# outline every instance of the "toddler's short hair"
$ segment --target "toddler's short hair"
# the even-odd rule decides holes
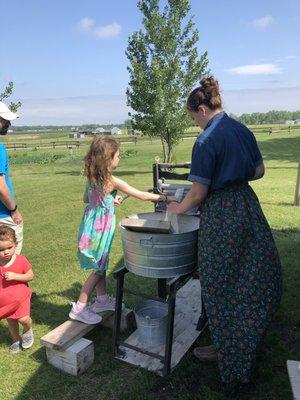
[[[16,235],[14,229],[11,228],[4,225],[0,225],[0,241],[10,241],[16,244],[17,242]]]

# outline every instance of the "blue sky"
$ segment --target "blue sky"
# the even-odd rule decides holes
[[[1,51],[0,92],[11,79],[14,83],[14,99],[23,101],[17,125],[33,124],[46,124],[121,123],[127,118],[126,98],[125,93],[128,82],[126,50],[129,35],[142,27],[142,16],[137,7],[137,0],[58,0],[0,0],[0,7],[2,15],[0,45]],[[210,71],[219,79],[226,111],[238,114],[257,111],[264,112],[274,109],[295,110],[300,108],[300,0],[247,0],[217,0],[213,2],[190,0],[191,12],[200,35],[198,46],[199,55],[208,50]]]

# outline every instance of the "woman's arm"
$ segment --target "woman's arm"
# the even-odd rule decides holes
[[[124,181],[118,178],[114,177],[113,176],[112,182],[114,186],[114,189],[119,190],[128,195],[144,201],[168,201],[168,197],[166,195],[162,194],[157,194],[141,191],[131,186]]]
[[[251,180],[256,180],[262,178],[264,176],[265,172],[265,170],[264,163],[262,163],[257,167],[256,168],[254,177],[249,180],[253,181]]]
[[[33,280],[34,274],[32,270],[32,268],[25,273],[24,274],[20,274],[13,272],[5,272],[4,274],[6,281],[11,281],[13,280],[21,282],[28,282],[32,280]]]
[[[168,211],[170,211],[174,213],[184,213],[195,207],[201,203],[205,198],[207,196],[208,190],[208,186],[198,182],[193,182],[191,189],[189,191],[181,203],[171,203],[168,207]]]

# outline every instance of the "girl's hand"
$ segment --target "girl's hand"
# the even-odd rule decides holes
[[[7,282],[8,281],[16,280],[16,276],[17,274],[13,272],[7,272],[3,274],[5,275],[4,276]]]
[[[115,199],[114,200],[114,204],[121,204],[123,200],[123,196],[119,195],[116,195]]]
[[[177,214],[180,213],[180,203],[173,201],[167,206],[167,209],[169,212]]]

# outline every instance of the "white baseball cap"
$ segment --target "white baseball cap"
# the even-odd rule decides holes
[[[19,117],[19,115],[9,110],[9,107],[8,109],[7,105],[0,101],[0,117],[1,117],[6,120],[11,121]]]

